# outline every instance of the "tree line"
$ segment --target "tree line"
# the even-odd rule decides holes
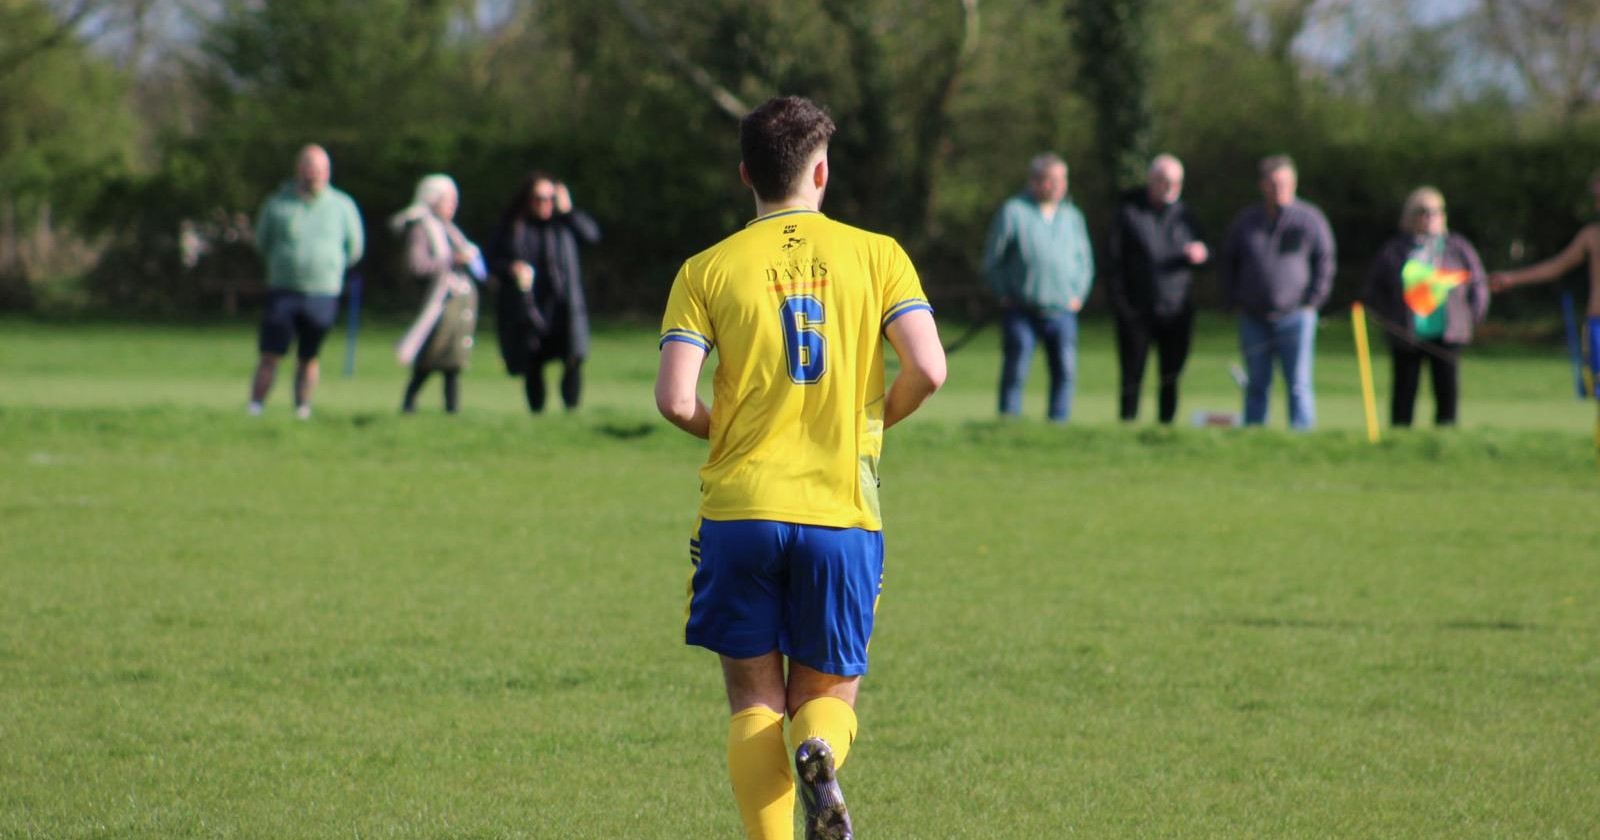
[[[1235,210],[1256,199],[1254,161],[1284,151],[1300,162],[1302,195],[1324,207],[1341,241],[1340,297],[1352,294],[1364,264],[1394,227],[1403,195],[1424,182],[1444,190],[1453,226],[1475,240],[1492,267],[1552,254],[1588,215],[1583,179],[1600,163],[1600,7],[1586,0],[1459,0],[1460,15],[1440,17],[1407,0],[894,0],[485,0],[0,0],[0,306],[210,312],[259,287],[260,270],[243,235],[263,197],[288,175],[295,149],[315,140],[332,152],[335,181],[362,205],[373,246],[363,268],[378,306],[409,306],[416,292],[398,280],[395,242],[383,226],[424,173],[446,171],[461,183],[463,229],[485,238],[523,175],[536,168],[557,174],[606,228],[606,242],[587,256],[590,297],[602,312],[655,313],[680,262],[746,221],[751,203],[735,177],[737,115],[775,93],[802,93],[828,105],[841,127],[831,149],[830,215],[899,236],[916,260],[931,294],[945,311],[979,311],[978,252],[993,208],[1022,185],[1029,156],[1055,149],[1071,163],[1072,194],[1100,233],[1121,190],[1137,185],[1150,155],[1169,150],[1188,164],[1188,199],[1217,241]]]

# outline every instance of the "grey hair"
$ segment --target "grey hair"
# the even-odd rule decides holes
[[[442,198],[447,195],[459,196],[459,190],[454,180],[446,174],[435,173],[423,177],[417,185],[412,202],[405,208],[390,218],[390,227],[396,231],[402,231],[407,224],[434,213],[433,206]]]
[[[1289,170],[1291,174],[1297,174],[1298,170],[1292,157],[1287,154],[1274,154],[1261,159],[1258,165],[1258,174],[1261,178],[1265,178],[1278,170],[1285,169]]]
[[[1147,176],[1154,176],[1159,169],[1169,166],[1175,166],[1181,173],[1184,169],[1183,163],[1176,156],[1169,153],[1161,153],[1152,159],[1147,170]]]
[[[1436,201],[1443,212],[1446,205],[1443,195],[1437,188],[1430,186],[1422,186],[1413,190],[1404,201],[1399,225],[1402,231],[1409,231],[1409,223],[1423,203],[1430,200]],[[1448,216],[1442,213],[1448,230]]]
[[[1067,168],[1067,163],[1061,156],[1052,152],[1044,152],[1034,156],[1029,163],[1029,178],[1039,178],[1050,169],[1058,165],[1065,169]]]

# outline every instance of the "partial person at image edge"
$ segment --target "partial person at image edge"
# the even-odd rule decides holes
[[[1523,285],[1553,281],[1587,263],[1588,273],[1588,297],[1581,352],[1586,358],[1589,396],[1600,401],[1600,220],[1585,224],[1561,252],[1539,263],[1519,269],[1493,273],[1489,279],[1491,289],[1498,293]],[[1591,174],[1588,183],[1594,210],[1600,213],[1600,169]],[[1596,423],[1596,447],[1600,449],[1600,421]]]

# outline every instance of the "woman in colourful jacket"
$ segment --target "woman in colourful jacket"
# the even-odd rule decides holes
[[[1485,272],[1476,250],[1467,239],[1448,230],[1444,198],[1436,188],[1424,186],[1412,191],[1405,201],[1400,220],[1400,232],[1381,248],[1370,270],[1361,298],[1388,335],[1393,367],[1391,426],[1410,427],[1423,363],[1430,368],[1435,402],[1435,426],[1453,426],[1457,417],[1460,354],[1473,335],[1474,326],[1486,317],[1490,296]]]

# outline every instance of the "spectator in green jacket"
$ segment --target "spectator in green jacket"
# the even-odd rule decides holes
[[[1050,391],[1047,415],[1051,421],[1066,422],[1070,416],[1076,361],[1077,315],[1090,291],[1094,273],[1093,255],[1083,216],[1067,196],[1068,168],[1064,160],[1051,152],[1032,158],[1027,189],[1006,200],[994,217],[984,249],[983,270],[990,289],[1002,308],[1003,358],[998,409],[1003,416],[1020,414],[1023,389],[1036,340],[1044,344],[1050,376]]]
[[[275,379],[278,362],[287,353],[291,342],[298,337],[294,401],[297,418],[309,419],[312,399],[319,377],[317,357],[322,342],[335,320],[345,272],[361,258],[364,245],[362,220],[354,201],[346,194],[330,185],[331,164],[327,152],[318,145],[307,145],[297,155],[295,178],[266,200],[257,218],[256,244],[267,265],[268,293],[258,341],[260,356],[252,384],[249,413],[259,415]]]

